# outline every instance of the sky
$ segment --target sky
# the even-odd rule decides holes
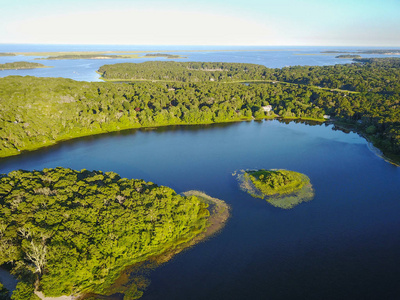
[[[198,1],[170,0],[166,1],[152,0],[60,0],[0,0],[0,43],[71,44],[161,45],[226,45],[271,46],[351,46],[400,47],[400,0],[228,0],[204,0]]]

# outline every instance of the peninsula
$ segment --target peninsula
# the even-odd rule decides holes
[[[89,293],[102,294],[110,294],[115,281],[128,266],[143,262],[151,257],[164,255],[164,260],[221,229],[229,215],[228,206],[222,201],[197,192],[190,192],[184,196],[178,195],[170,188],[141,180],[123,178],[113,172],[90,171],[86,170],[78,171],[59,167],[54,169],[45,169],[41,171],[14,171],[0,176],[0,197],[2,201],[2,208],[0,212],[0,264],[10,269],[12,273],[17,274],[20,280],[13,294],[14,299],[33,294],[35,289],[48,297],[54,297],[62,295],[77,295]],[[118,286],[118,293],[134,292],[135,300],[143,293],[130,282],[129,287]]]

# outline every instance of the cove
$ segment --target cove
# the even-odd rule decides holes
[[[60,166],[75,169],[114,171],[127,178],[140,178],[173,188],[179,193],[188,190],[201,190],[213,197],[225,200],[231,207],[232,216],[223,231],[209,240],[179,254],[171,261],[150,273],[151,284],[141,299],[282,299],[395,298],[398,292],[400,237],[400,222],[398,216],[400,212],[400,169],[384,161],[369,150],[367,142],[356,134],[332,130],[332,125],[310,125],[292,122],[287,124],[274,121],[244,122],[218,125],[169,127],[150,130],[133,130],[73,140],[51,147],[0,160],[0,173],[7,173],[16,169],[40,169]],[[306,174],[314,185],[315,199],[285,211],[266,204],[264,200],[254,198],[239,189],[232,172],[239,169],[288,169]]]

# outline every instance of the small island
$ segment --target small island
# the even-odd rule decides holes
[[[400,50],[398,49],[372,49],[368,50],[364,50],[348,51],[334,50],[322,51],[321,53],[331,54],[348,53],[366,54],[370,54],[389,55],[400,55]]]
[[[358,59],[363,58],[359,55],[347,54],[342,54],[344,55],[339,55],[334,58],[345,59]]]
[[[79,171],[58,167],[39,171],[30,171],[18,170],[0,176],[0,266],[18,278],[19,282],[13,293],[13,299],[33,299],[34,294],[40,297],[57,297],[63,295],[70,295],[74,297],[88,295],[112,295],[116,293],[128,295],[126,299],[137,299],[143,294],[143,286],[133,281],[122,281],[133,277],[126,275],[126,270],[132,270],[132,266],[140,266],[156,257],[158,264],[168,261],[172,256],[206,238],[222,228],[229,215],[229,209],[225,202],[194,191],[179,196],[172,189],[139,179],[121,178],[117,173],[85,170]]]
[[[259,170],[242,170],[237,176],[241,189],[247,192],[254,197],[264,199],[273,206],[285,209],[289,209],[297,205],[302,202],[310,201],[315,196],[309,179],[306,175],[296,172],[282,169],[274,170],[276,169],[269,170],[261,169]]]
[[[10,63],[0,64],[0,70],[18,70],[27,69],[44,68],[48,68],[50,67],[39,63],[35,63],[29,62],[20,61],[18,62],[14,62]]]
[[[0,56],[16,56],[16,54],[12,53],[10,53],[0,52]]]
[[[188,58],[183,56],[177,55],[168,54],[160,53],[149,53],[145,55],[142,57],[149,58],[156,58],[160,57],[169,59],[173,59]]]
[[[135,54],[119,55],[105,54],[101,53],[85,54],[81,54],[77,53],[79,54],[63,54],[51,56],[40,58],[34,58],[37,60],[66,60],[87,59],[132,59],[139,58],[139,55]]]

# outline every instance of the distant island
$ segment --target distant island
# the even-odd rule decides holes
[[[356,59],[363,58],[359,55],[346,54],[342,55],[339,55],[334,58],[345,59],[354,59],[358,58]]]
[[[160,57],[169,59],[173,59],[186,58],[186,57],[178,55],[167,54],[159,53],[151,53],[141,56],[137,53],[133,54],[110,54],[98,52],[90,53],[80,52],[75,53],[62,53],[49,56],[40,58],[34,58],[37,60],[57,60],[80,59],[126,59],[149,58],[156,58]]]
[[[139,54],[121,55],[113,55],[98,53],[100,54],[69,54],[57,55],[40,58],[34,58],[37,60],[60,60],[79,59],[126,59],[139,58]]]
[[[53,169],[45,169],[41,171],[28,171],[18,170],[0,176],[0,198],[2,202],[0,213],[0,232],[1,236],[0,249],[0,265],[6,266],[12,273],[17,274],[19,282],[13,294],[13,299],[33,299],[35,292],[50,297],[90,294],[110,295],[116,293],[125,293],[137,300],[144,292],[132,281],[128,285],[114,284],[123,271],[129,266],[146,261],[148,258],[158,256],[161,262],[166,261],[177,253],[221,229],[229,216],[229,208],[225,202],[195,191],[189,192],[184,196],[176,194],[174,190],[138,179],[121,178],[117,173],[85,170],[78,171],[60,167]]]
[[[3,56],[16,56],[16,54],[12,53],[10,53],[0,52],[0,57]]]
[[[314,196],[314,192],[310,183],[310,179],[305,175],[297,172],[281,169],[277,170],[274,169],[270,170],[261,169],[259,170],[248,170],[239,172],[237,175],[241,189],[247,192],[252,196],[256,198],[266,199],[266,201],[276,207],[287,209],[292,208],[300,203],[312,200]]]
[[[372,54],[391,55],[400,55],[400,50],[398,49],[372,49],[370,50],[365,50],[347,51],[333,50],[323,51],[320,53],[348,53],[367,54]]]
[[[166,54],[160,53],[156,53],[154,54],[148,54],[144,55],[144,57],[149,58],[156,58],[160,57],[169,59],[173,59],[188,58],[183,56],[178,55]]]
[[[44,68],[48,68],[50,67],[39,63],[35,63],[29,62],[19,61],[21,62],[14,62],[10,63],[0,64],[0,70],[14,70],[27,69]]]

